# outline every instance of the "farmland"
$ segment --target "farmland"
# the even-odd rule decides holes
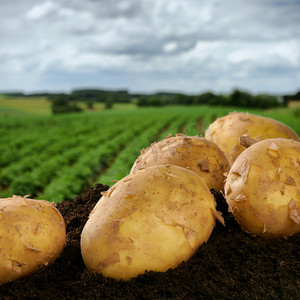
[[[111,185],[113,180],[118,180],[128,174],[133,163],[139,154],[141,149],[147,147],[154,141],[160,140],[169,134],[182,133],[190,135],[203,135],[205,129],[215,118],[240,109],[231,107],[193,106],[172,106],[161,108],[149,108],[139,109],[131,107],[125,110],[117,109],[52,116],[44,113],[40,115],[29,114],[3,115],[0,119],[0,197],[7,197],[13,195],[29,195],[38,199],[44,199],[55,202],[72,199],[88,189],[89,185],[93,185],[98,182]],[[287,124],[300,136],[300,122],[298,118],[288,111],[268,111],[248,110],[246,111],[273,117]]]
[[[49,116],[52,114],[51,109],[51,102],[45,97],[8,97],[0,94],[0,117],[7,116],[20,116],[24,115]],[[126,110],[131,108],[135,106],[128,103],[124,104],[118,103],[114,105],[116,110]],[[95,103],[94,106],[93,111],[100,111],[104,109],[104,103]],[[87,111],[87,107],[86,103],[78,101],[78,105],[83,111]]]

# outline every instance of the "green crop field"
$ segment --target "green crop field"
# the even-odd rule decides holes
[[[232,107],[189,106],[138,109],[131,106],[126,109],[125,108],[54,116],[41,113],[37,116],[25,114],[5,114],[0,117],[0,197],[8,197],[12,195],[29,195],[37,199],[43,199],[55,202],[72,199],[87,190],[89,186],[99,182],[105,184],[112,185],[113,180],[118,180],[128,174],[141,149],[149,146],[152,142],[160,140],[169,134],[184,133],[190,135],[203,135],[206,128],[213,120],[230,112],[240,110]],[[268,111],[248,110],[246,111],[273,117],[287,124],[300,136],[300,120],[289,111]]]
[[[51,102],[45,97],[9,97],[0,94],[0,117],[7,116],[20,116],[24,115],[41,116],[49,116],[52,114],[51,109]],[[123,104],[124,103],[118,103],[114,105],[114,110],[124,110],[131,109],[135,107],[135,105],[127,103]],[[94,103],[93,112],[104,110],[106,104],[102,103]],[[86,103],[80,102],[78,104],[80,108],[84,111],[88,111]]]

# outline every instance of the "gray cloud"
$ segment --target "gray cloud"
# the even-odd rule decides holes
[[[116,88],[127,87],[134,91],[153,91],[159,89],[175,89],[190,92],[205,90],[227,91],[237,86],[255,91],[288,92],[299,88],[300,76],[300,24],[298,14],[300,10],[300,1],[259,1],[234,0],[218,1],[174,0],[170,1],[150,0],[93,1],[69,0],[33,0],[21,1],[0,0],[0,75],[3,79],[0,83],[0,90],[13,89],[37,90],[46,89],[72,89],[81,85]]]

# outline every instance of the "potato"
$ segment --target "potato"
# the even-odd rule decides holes
[[[300,231],[300,142],[281,138],[269,139],[258,142],[246,149],[235,161],[228,175],[225,185],[225,195],[229,208],[244,231],[254,235],[276,238],[287,237]]]
[[[246,135],[257,141],[273,138],[284,138],[298,140],[296,133],[291,130],[288,126],[278,121],[266,117],[240,112],[235,112],[215,120],[207,129],[204,137],[216,143],[226,155],[231,166],[235,160],[246,148],[239,144],[239,137]]]
[[[198,174],[210,189],[214,189],[217,191],[224,189],[224,184],[225,178],[223,174],[229,172],[229,164],[225,155],[215,143],[206,139],[196,136],[188,136],[181,134],[179,134],[174,137],[170,136],[156,143],[154,143],[146,149],[142,150],[140,155],[137,159],[132,167],[131,171],[135,171],[150,166],[162,164],[171,164],[187,168]]]
[[[49,202],[41,200],[36,200],[14,195],[12,198],[4,198],[0,199],[0,284],[7,282],[12,281],[35,272],[51,263],[58,257],[65,245],[66,239],[66,232],[64,219],[58,210]]]
[[[113,185],[103,196],[95,206],[82,232],[81,239],[81,251],[86,267],[93,272],[100,273],[107,277],[125,280],[138,276],[146,271],[166,271],[189,259],[197,250],[201,244],[208,240],[215,225],[216,210],[214,197],[198,175],[191,171],[181,167],[172,165],[159,165],[149,167],[130,174]]]

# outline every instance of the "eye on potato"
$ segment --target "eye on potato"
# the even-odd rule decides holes
[[[204,137],[216,143],[226,155],[231,166],[235,160],[246,148],[239,143],[239,138],[245,135],[257,141],[273,138],[283,138],[299,140],[295,132],[294,132],[286,125],[276,120],[269,118],[247,113],[239,112],[235,112],[215,120],[207,129]]]
[[[64,219],[58,210],[49,202],[41,200],[36,200],[14,195],[12,198],[4,198],[0,199],[0,284],[7,282],[12,281],[35,272],[53,262],[59,255],[65,246],[66,238],[66,232]]]
[[[244,231],[254,235],[276,238],[287,237],[300,231],[300,142],[281,138],[269,139],[258,142],[246,149],[236,160],[233,164],[227,178],[225,185],[225,195],[229,208]]]
[[[164,164],[171,164],[187,168],[200,176],[210,189],[214,189],[217,191],[224,189],[224,184],[225,178],[223,174],[229,172],[229,164],[225,155],[215,143],[206,139],[196,136],[188,136],[181,134],[179,134],[173,137],[171,136],[153,144],[147,148],[142,150],[140,155],[137,159],[132,167],[131,172],[150,166]]]
[[[95,206],[83,230],[81,237],[81,251],[86,267],[93,272],[100,273],[107,277],[126,280],[148,271],[166,271],[170,268],[174,268],[183,261],[188,260],[196,251],[201,244],[208,240],[215,225],[215,218],[217,214],[215,206],[215,200],[210,191],[198,175],[191,171],[181,167],[172,165],[159,165],[146,168],[130,174],[119,181],[106,192]]]

